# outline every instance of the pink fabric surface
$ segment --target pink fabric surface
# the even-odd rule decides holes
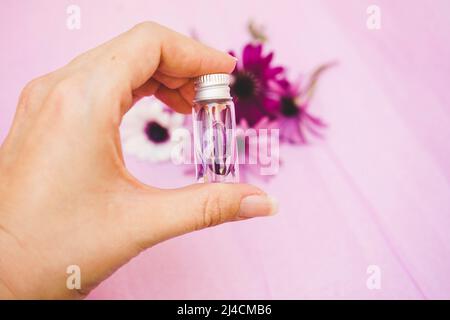
[[[283,165],[278,175],[268,183],[255,182],[280,200],[280,212],[276,217],[224,225],[173,239],[144,252],[119,270],[90,294],[91,299],[114,298],[181,298],[366,298],[450,298],[450,108],[450,18],[450,2],[446,0],[422,1],[386,0],[224,1],[2,1],[0,15],[0,141],[4,139],[12,120],[18,95],[27,81],[61,66],[78,54],[145,20],[154,20],[186,34],[193,28],[204,42],[221,49],[239,49],[248,38],[244,28],[249,18],[266,25],[270,47],[276,49],[276,60],[289,66],[292,77],[301,71],[309,72],[318,64],[335,60],[340,63],[322,78],[312,110],[329,124],[324,141],[314,141],[307,147],[282,146]],[[169,164],[153,165],[127,158],[127,163],[132,173],[147,183],[162,187],[182,186],[192,182],[194,178],[183,175],[184,168]],[[79,5],[82,12],[82,28],[72,32],[66,28],[66,8],[70,3]],[[366,8],[374,2],[382,11],[382,30],[371,31],[366,28]],[[381,290],[369,290],[366,286],[368,265],[378,265],[381,270]]]

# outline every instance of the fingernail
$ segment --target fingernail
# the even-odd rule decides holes
[[[244,218],[249,218],[263,216],[268,216],[273,215],[277,212],[278,208],[278,203],[275,198],[265,195],[251,195],[242,199],[240,205],[238,216]]]

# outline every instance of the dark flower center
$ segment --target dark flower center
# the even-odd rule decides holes
[[[169,138],[169,133],[167,129],[158,123],[154,121],[150,121],[152,122],[148,122],[144,130],[146,135],[148,139],[155,143],[161,143],[166,142]]]
[[[245,73],[239,73],[235,76],[235,80],[232,86],[233,95],[239,99],[245,100],[254,96],[256,92],[257,86],[256,80],[254,78],[251,74]]]
[[[300,109],[296,104],[293,98],[291,97],[282,97],[280,102],[281,106],[281,112],[284,116],[289,117],[294,117],[298,115],[300,111]]]

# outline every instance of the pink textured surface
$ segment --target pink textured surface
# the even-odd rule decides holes
[[[276,59],[290,66],[293,75],[300,71],[308,71],[324,61],[338,60],[340,64],[322,79],[313,109],[330,124],[325,141],[317,141],[305,148],[283,147],[281,153],[285,163],[278,176],[262,187],[279,199],[281,206],[279,216],[226,225],[173,239],[146,251],[118,271],[91,293],[91,298],[450,298],[450,108],[450,18],[450,2],[446,0],[422,1],[378,0],[312,1],[176,1],[2,1],[0,17],[0,142],[4,138],[11,123],[17,98],[23,85],[32,78],[61,66],[74,56],[123,31],[139,21],[154,20],[185,33],[194,28],[205,42],[221,49],[238,48],[247,40],[245,25],[250,17],[266,25],[271,47],[276,48]],[[127,159],[130,170],[145,182],[163,187],[181,186],[190,183],[192,179],[182,175],[183,169],[169,164],[156,166]],[[366,7],[375,1],[382,9],[382,29],[374,32],[366,28]],[[74,2],[82,9],[82,29],[70,32],[65,25],[66,7]],[[382,290],[368,290],[366,268],[371,264],[379,265],[382,272]]]

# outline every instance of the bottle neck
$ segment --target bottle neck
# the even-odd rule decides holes
[[[196,92],[194,100],[196,102],[212,100],[231,100],[230,89],[231,88],[227,85],[215,85],[211,86],[208,86],[196,88]]]
[[[232,101],[232,100],[231,96],[230,98],[224,98],[216,99],[216,98],[200,100],[194,100],[194,103],[201,105],[205,105],[211,103],[226,103]]]

